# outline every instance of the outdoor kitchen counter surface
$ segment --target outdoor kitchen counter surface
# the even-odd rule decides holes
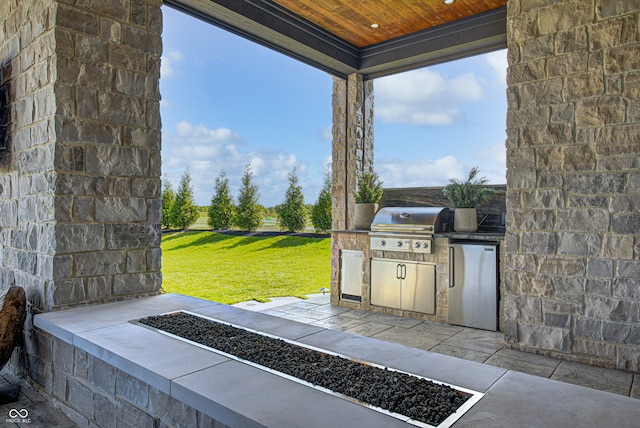
[[[321,348],[406,371],[485,393],[485,397],[460,419],[454,426],[477,426],[510,427],[517,423],[522,426],[600,426],[635,427],[640,417],[640,407],[636,399],[515,372],[504,369],[346,333],[303,324],[269,315],[174,294],[43,314],[35,316],[35,326],[61,339],[172,396],[190,406],[230,426],[261,426],[282,427],[293,426],[380,427],[407,426],[404,422],[336,397],[227,358],[129,322],[142,317],[183,309],[228,322],[295,340]]]
[[[434,237],[440,238],[457,239],[475,240],[488,241],[497,241],[504,240],[504,232],[476,232],[472,233],[458,232],[443,232],[434,234]]]
[[[505,234],[504,232],[489,232],[480,231],[471,233],[463,232],[437,232],[432,235],[436,238],[460,239],[483,240],[488,240],[493,241],[504,240]],[[372,231],[361,229],[354,229],[352,230],[331,230],[330,233],[343,234],[355,233],[356,234],[368,234]]]

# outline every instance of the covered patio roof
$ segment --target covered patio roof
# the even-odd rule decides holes
[[[351,0],[164,0],[165,4],[318,68],[340,78],[358,72],[368,79],[453,60],[506,47],[506,0],[456,0],[448,6],[443,0],[363,0],[355,2]]]

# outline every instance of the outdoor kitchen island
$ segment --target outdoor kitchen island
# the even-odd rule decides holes
[[[338,275],[332,275],[331,292],[331,304],[351,308],[417,318],[430,321],[448,323],[448,302],[450,280],[449,273],[449,242],[461,240],[496,243],[498,250],[498,266],[502,266],[500,260],[504,253],[504,235],[496,233],[465,233],[447,232],[433,234],[433,253],[408,253],[391,250],[384,250],[371,249],[369,231],[361,230],[332,232],[333,241],[332,262],[339,264]],[[371,265],[382,260],[387,260],[393,263],[415,264],[419,266],[428,266],[434,269],[435,277],[434,298],[435,306],[433,312],[426,312],[401,308],[377,305],[371,299],[372,294],[376,294],[375,290],[372,291],[372,272]],[[343,279],[353,281],[362,278],[360,284],[344,284]],[[353,291],[346,293],[341,292],[345,287],[350,290],[360,289],[359,295]],[[499,320],[502,319],[503,307],[499,305]],[[499,297],[503,283],[499,281],[498,303]],[[360,253],[362,257],[353,257]],[[361,260],[361,265],[356,264]]]
[[[501,186],[496,186],[497,194],[493,201],[478,209],[480,224],[477,232],[469,233],[453,232],[453,211],[444,206],[446,200],[439,188],[386,189],[380,208],[370,230],[332,230],[332,258],[331,303],[338,306],[403,316],[444,323],[449,323],[449,296],[453,272],[450,266],[453,259],[450,244],[464,242],[472,245],[481,243],[493,245],[496,251],[495,269],[496,295],[496,328],[502,331],[504,308],[500,303],[500,296],[504,294],[502,279],[504,248],[504,193]]]

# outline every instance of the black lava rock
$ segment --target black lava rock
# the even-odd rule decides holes
[[[271,369],[381,408],[434,426],[438,425],[457,410],[471,395],[467,393],[408,374],[376,367],[321,352],[217,322],[185,313],[180,312],[165,315],[148,317],[139,321],[141,323]]]

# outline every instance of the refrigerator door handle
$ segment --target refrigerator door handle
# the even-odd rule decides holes
[[[449,247],[449,287],[451,288],[455,287],[455,268],[454,249],[453,247]]]

